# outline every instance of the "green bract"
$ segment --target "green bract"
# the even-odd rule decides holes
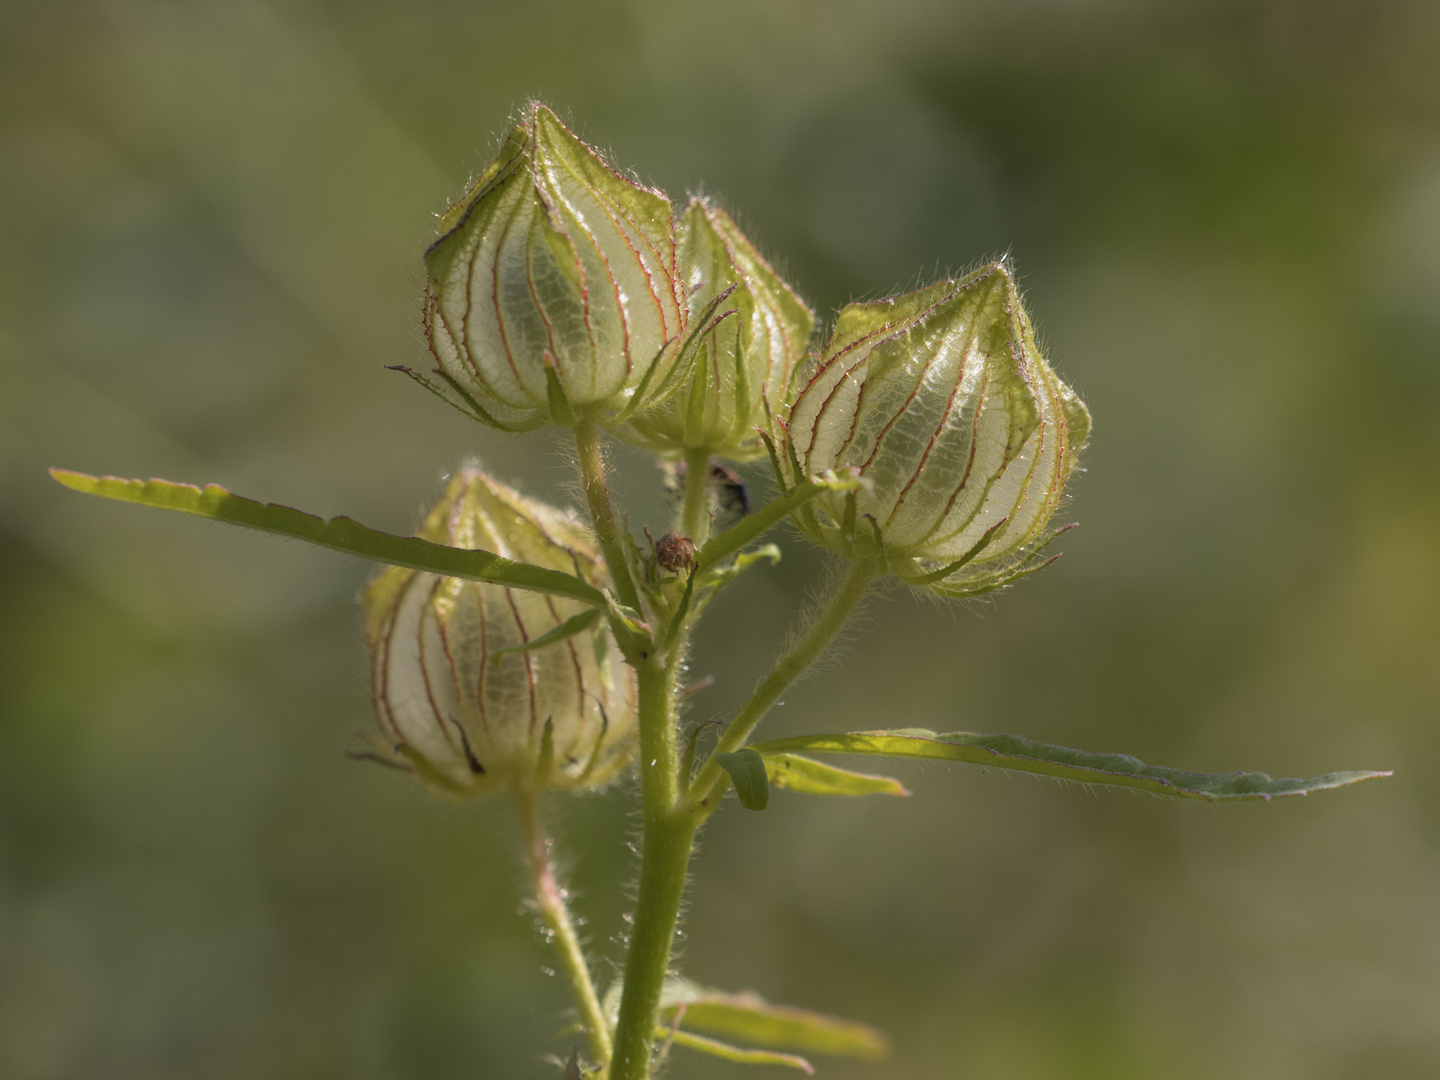
[[[814,327],[814,313],[760,255],[728,215],[702,198],[692,198],[679,222],[677,241],[680,276],[689,290],[689,318],[699,332],[690,383],[662,407],[637,418],[625,433],[630,440],[661,453],[677,454],[691,448],[723,457],[743,460],[761,453],[756,426],[768,426],[768,417],[782,407],[798,360],[803,356]]]
[[[606,783],[626,764],[633,750],[634,718],[632,681],[605,627],[587,616],[595,610],[574,600],[393,567],[369,584],[364,599],[372,668],[372,694],[382,734],[373,741],[385,759],[408,769],[429,786],[456,795],[488,794],[516,785],[528,788],[588,788]],[[522,496],[471,466],[455,474],[419,533],[423,538],[455,547],[490,550],[512,560],[582,575],[592,586],[608,586],[608,577],[585,529],[561,510]]]
[[[858,558],[878,558],[901,578],[956,598],[986,592],[1044,563],[1035,558],[1090,427],[1089,413],[1077,395],[1056,376],[1039,352],[1008,265],[998,261],[964,277],[881,302],[849,305],[842,311],[817,368],[790,410],[780,464],[790,479],[846,466],[857,467],[868,486],[847,495],[824,494],[797,514],[802,529],[820,543]]]
[[[614,170],[542,105],[531,104],[496,158],[440,221],[440,236],[427,251],[426,334],[444,386],[426,384],[475,419],[516,431],[551,421],[570,424],[579,413],[611,420],[657,403],[673,392],[685,372],[675,370],[687,313],[676,269],[671,204],[663,193],[638,185]]]

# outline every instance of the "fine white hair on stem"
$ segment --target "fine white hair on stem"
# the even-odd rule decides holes
[[[804,602],[781,644],[779,654],[783,655],[792,649],[827,611],[831,600],[843,582],[851,564],[846,558],[832,557],[826,560],[821,575],[808,591]],[[870,625],[872,605],[878,591],[889,588],[878,577],[864,599],[856,605],[840,630],[816,658],[795,681],[800,681],[832,669],[854,641]]]

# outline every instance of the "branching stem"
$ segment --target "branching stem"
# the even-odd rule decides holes
[[[610,1032],[593,983],[583,949],[568,909],[563,889],[558,884],[550,858],[551,842],[540,821],[535,792],[516,787],[515,798],[526,862],[537,910],[551,937],[551,942],[558,954],[588,1038],[590,1057],[600,1064],[607,1062],[611,1054]]]
[[[719,802],[721,770],[711,761],[701,770],[692,793],[682,788],[676,726],[676,675],[685,652],[688,627],[680,627],[677,638],[665,650],[637,649],[626,655],[636,674],[643,831],[637,899],[624,968],[623,988],[606,1080],[649,1080],[653,1073],[655,1032],[697,828]],[[722,752],[739,747],[775,701],[834,638],[868,588],[879,567],[873,562],[855,563],[819,617],[781,659],[723,735],[717,749]],[[605,479],[597,426],[592,419],[581,415],[574,426],[580,469],[594,530],[609,565],[621,602],[643,611]],[[709,538],[709,455],[696,449],[686,454],[687,478],[680,525],[697,545]],[[576,989],[583,1015],[590,1012],[581,988]]]
[[[581,416],[574,427],[580,473],[593,528],[616,586],[616,593],[622,603],[638,610],[640,606],[638,594],[631,575],[620,531],[611,502],[600,445],[598,427],[593,417]]]
[[[651,1076],[654,1034],[698,820],[679,804],[674,666],[662,667],[657,657],[637,665],[643,829],[640,876],[635,912],[624,972],[624,988],[616,1030],[610,1080],[647,1080]]]
[[[741,710],[725,729],[706,763],[697,775],[691,789],[690,809],[702,820],[716,809],[720,799],[713,798],[715,785],[723,774],[714,756],[719,753],[732,752],[743,745],[756,726],[780,696],[821,654],[842,628],[868,590],[877,572],[877,563],[867,560],[853,561],[824,609],[803,634],[778,661]]]

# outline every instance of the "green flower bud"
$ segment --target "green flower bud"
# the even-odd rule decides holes
[[[739,460],[762,453],[755,428],[768,427],[771,415],[782,410],[798,360],[803,356],[814,327],[814,313],[760,255],[727,214],[700,198],[692,198],[678,225],[677,242],[680,274],[690,291],[689,318],[700,332],[689,385],[663,406],[635,419],[626,435],[632,441],[662,453],[682,453],[686,448],[705,449],[714,455]]]
[[[516,785],[532,788],[584,789],[603,785],[625,766],[634,750],[634,695],[629,672],[603,622],[558,642],[528,651],[517,650],[587,610],[575,600],[397,568],[387,569],[365,589],[364,603],[371,656],[373,702],[381,731],[372,741],[382,759],[407,769],[432,788],[454,795],[488,794]],[[510,559],[581,575],[598,587],[609,587],[609,578],[585,528],[563,511],[520,495],[471,466],[457,472],[417,535],[435,542],[462,548],[489,550]]]
[[[1041,355],[1008,266],[1002,260],[966,276],[882,302],[850,305],[843,310],[816,370],[792,407],[786,428],[783,470],[792,478],[850,466],[859,469],[867,487],[852,493],[822,496],[799,514],[801,527],[817,542],[859,558],[879,557],[903,579],[953,597],[984,593],[1044,564],[1036,552],[1054,533],[1046,530],[1091,427],[1089,413],[1077,395],[1057,377]]]
[[[524,430],[549,421],[571,424],[579,411],[609,419],[654,404],[676,390],[674,371],[687,311],[676,270],[671,204],[663,193],[639,185],[614,170],[542,105],[530,104],[497,157],[440,221],[440,236],[427,251],[426,335],[445,386],[426,385],[473,417],[505,429]]]

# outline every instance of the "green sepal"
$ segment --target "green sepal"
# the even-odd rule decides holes
[[[697,355],[693,367],[693,373],[689,395],[685,402],[685,411],[683,425],[683,441],[687,447],[698,447],[704,445],[705,427],[706,396],[708,388],[709,365],[704,355]]]
[[[784,496],[790,493],[789,486],[786,481],[786,475],[782,469],[774,440],[768,431],[760,430],[758,435],[767,452],[775,479]],[[771,426],[774,427],[773,418],[771,418]]]
[[[720,323],[730,312],[711,318],[715,310],[734,288],[713,299],[700,314],[683,340],[672,339],[658,352],[623,409],[605,422],[610,426],[619,426],[627,422],[638,412],[642,412],[669,399],[684,379],[691,376],[690,365],[695,364],[702,335]],[[671,357],[673,352],[674,359],[661,385],[652,392],[650,386],[653,376],[663,362]]]
[[[455,548],[414,537],[400,537],[368,528],[345,516],[326,519],[278,504],[260,502],[238,496],[214,484],[203,488],[156,479],[148,480],[101,477],[57,468],[49,470],[54,480],[74,490],[115,500],[185,513],[298,539],[360,558],[421,571],[565,597],[594,605],[606,605],[604,594],[587,583],[560,571],[509,560],[490,552]]]
[[[555,364],[547,352],[544,358],[544,366],[550,421],[565,426],[573,426],[576,419],[558,375]]]
[[[599,607],[591,607],[571,617],[545,634],[522,644],[499,649],[491,653],[490,663],[497,666],[506,655],[537,650],[559,643],[594,627],[601,618],[602,612]]]
[[[671,339],[657,351],[634,391],[617,414],[606,421],[607,425],[616,425],[623,424],[638,410],[642,411],[649,399],[649,388],[652,378],[662,363],[668,359],[677,347],[675,340]]]
[[[433,373],[445,382],[458,399],[453,399],[438,385],[421,373],[403,365],[386,365],[387,369],[405,374],[440,400],[476,421],[508,433],[520,433],[534,430],[543,425],[543,419],[537,418],[518,424],[508,424],[500,421],[488,411],[456,380],[442,368],[436,368]]]
[[[749,746],[731,753],[721,753],[714,755],[716,761],[728,774],[734,787],[741,806],[749,810],[762,811],[768,806],[769,784],[765,763],[760,754]]]
[[[855,796],[881,794],[895,796],[907,796],[911,793],[901,782],[893,778],[851,771],[791,753],[762,754],[770,784],[776,788],[810,794],[833,796]]]
[[[1133,788],[1161,795],[1209,801],[1262,800],[1345,786],[1365,780],[1391,776],[1390,771],[1349,771],[1329,773],[1307,780],[1273,778],[1263,772],[1204,774],[1147,765],[1130,755],[1086,753],[1010,735],[983,735],[963,732],[940,734],[924,729],[894,730],[799,736],[756,744],[751,748],[764,755],[793,751],[956,761],[1047,776],[1060,780]]]
[[[737,320],[736,333],[735,364],[735,401],[744,402],[750,400],[750,390],[749,371],[745,355],[743,329]],[[731,430],[727,441],[737,447],[744,437],[752,419],[741,409],[737,408]]]
[[[939,582],[965,566],[979,555],[997,534],[1001,530],[1009,523],[1006,517],[985,532],[974,546],[958,559],[932,572],[913,578],[903,578],[911,586],[924,586]]]
[[[393,752],[402,763],[401,767],[406,768],[434,790],[460,799],[474,794],[455,782],[436,768],[422,755],[411,747],[402,743],[393,746]]]

